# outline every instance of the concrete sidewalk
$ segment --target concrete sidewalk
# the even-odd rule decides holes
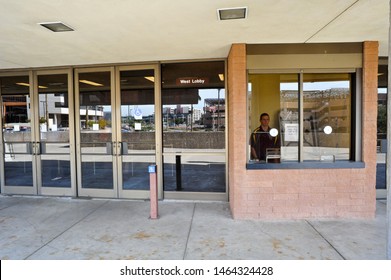
[[[232,220],[228,203],[218,202],[193,202],[163,201],[159,202],[159,220],[149,220],[149,201],[99,200],[91,200],[64,198],[0,196],[0,260],[13,259],[96,259],[158,259],[180,260],[185,259],[257,259],[280,260],[312,259],[353,260],[386,259],[386,200],[377,201],[377,218],[369,220],[349,219],[319,219],[288,221],[252,221]]]

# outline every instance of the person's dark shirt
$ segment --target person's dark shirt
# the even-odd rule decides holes
[[[254,130],[251,135],[251,147],[255,149],[257,156],[258,160],[266,160],[266,149],[269,148],[279,148],[280,146],[277,135],[276,137],[272,137],[269,133],[271,128],[269,126],[267,131],[264,131],[260,125],[259,127]],[[251,158],[254,159],[252,154]]]

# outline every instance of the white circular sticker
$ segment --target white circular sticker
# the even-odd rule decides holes
[[[269,133],[271,133],[269,134],[273,137],[276,137],[278,134],[278,130],[276,128],[272,128]]]
[[[331,134],[332,132],[332,127],[330,126],[325,126],[323,130],[325,134]]]

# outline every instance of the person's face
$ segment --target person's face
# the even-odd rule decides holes
[[[263,116],[260,121],[262,126],[266,127],[267,126],[269,125],[270,118],[268,117],[270,116]]]

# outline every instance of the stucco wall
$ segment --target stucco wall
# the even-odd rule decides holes
[[[370,218],[375,216],[376,194],[375,186],[376,180],[376,135],[378,42],[364,42],[363,47],[363,74],[362,125],[362,158],[365,163],[365,168],[353,169],[304,169],[246,170],[246,163],[247,134],[246,125],[247,114],[246,99],[246,44],[236,44],[232,45],[228,59],[228,77],[229,135],[229,182],[231,211],[235,219],[293,219],[323,217]]]

